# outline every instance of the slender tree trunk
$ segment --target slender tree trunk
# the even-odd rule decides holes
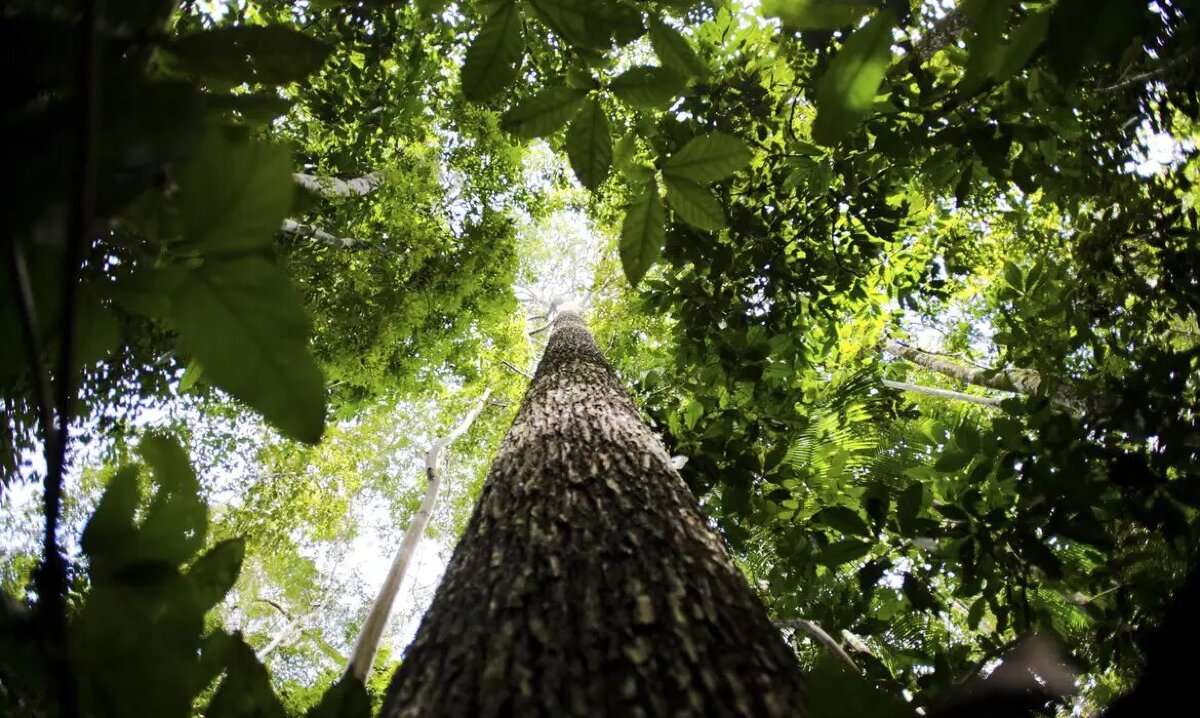
[[[329,233],[313,225],[304,224],[291,219],[284,219],[280,229],[283,233],[302,238],[312,239],[332,247],[340,249],[349,249],[361,245],[363,241],[349,237],[339,237]]]
[[[378,649],[378,645],[391,613],[392,607],[416,548],[428,524],[440,488],[440,478],[437,468],[442,451],[468,430],[485,407],[493,389],[487,387],[474,406],[449,433],[433,442],[425,453],[426,490],[421,505],[410,522],[381,589],[358,638],[347,668],[347,673],[365,682]]]
[[[700,510],[658,438],[646,426],[577,314],[564,311],[556,320],[543,359],[486,480],[478,504],[435,597],[390,686],[381,715],[387,718],[441,716],[804,716],[802,677],[795,657]]]
[[[293,173],[294,182],[310,191],[328,198],[342,198],[369,194],[379,187],[383,180],[383,175],[379,172],[373,172],[360,177],[344,180],[333,177],[321,176],[299,173]]]
[[[988,406],[998,407],[1004,401],[1004,397],[989,397],[970,394],[944,389],[888,380],[882,380],[882,384],[886,387],[902,391],[907,391],[945,399],[963,401]]]

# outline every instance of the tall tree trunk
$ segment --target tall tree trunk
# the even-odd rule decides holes
[[[394,602],[417,546],[429,522],[437,497],[440,484],[438,465],[441,453],[470,428],[486,405],[493,390],[488,386],[472,408],[446,435],[435,440],[425,452],[426,491],[421,504],[409,524],[383,584],[357,640],[347,668],[348,673],[361,681],[365,682],[378,649],[378,645],[391,613]]]
[[[802,679],[796,659],[708,523],[657,437],[643,422],[577,314],[567,311],[558,316],[537,373],[491,469],[472,517],[434,599],[391,684],[382,713],[387,718],[441,716],[804,716]]]

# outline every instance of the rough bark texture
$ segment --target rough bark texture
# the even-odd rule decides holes
[[[802,680],[796,659],[712,530],[657,437],[645,425],[576,313],[564,313],[557,319],[542,362],[486,480],[478,504],[432,604],[389,689],[381,715],[390,718],[424,716],[804,716]]]
[[[382,184],[383,176],[381,172],[373,172],[363,176],[346,180],[336,178],[298,173],[293,174],[294,182],[313,192],[329,198],[341,198],[366,195],[372,192]]]

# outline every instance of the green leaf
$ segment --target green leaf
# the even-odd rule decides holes
[[[371,710],[370,697],[361,681],[347,673],[324,693],[319,703],[305,714],[305,718],[369,718]]]
[[[256,26],[239,24],[181,36],[166,47],[176,60],[176,68],[186,73],[235,85],[245,83],[281,84],[299,81],[318,70],[332,50],[330,46],[285,25]]]
[[[227,666],[225,676],[213,696],[204,714],[208,718],[286,718],[286,712],[273,691],[268,673],[250,647],[237,636],[230,636],[225,651]]]
[[[868,554],[873,546],[873,542],[854,539],[847,539],[835,542],[826,546],[817,553],[814,560],[819,564],[833,567],[856,560]]]
[[[969,609],[967,619],[967,625],[970,630],[977,630],[984,616],[987,600],[985,596],[981,596],[973,602]]]
[[[812,670],[807,673],[806,714],[819,718],[912,718],[916,715],[904,700],[881,689],[863,676],[850,671],[827,651],[821,654]]]
[[[1029,13],[1021,23],[1010,35],[1010,40],[994,79],[998,82],[1003,82],[1023,69],[1041,46],[1046,37],[1050,23],[1052,13],[1048,10]]]
[[[195,385],[203,375],[203,371],[201,365],[192,359],[187,366],[184,373],[179,382],[178,389],[179,393],[185,393],[195,386]]]
[[[245,258],[221,262],[210,262],[192,272],[174,294],[172,303],[176,328],[186,349],[202,366],[211,383],[250,405],[287,435],[308,443],[317,443],[324,429],[325,397],[322,374],[307,348],[308,320],[300,300],[289,285],[287,276],[271,263],[259,258]]]
[[[515,2],[505,2],[493,11],[480,29],[467,51],[461,72],[461,83],[464,96],[473,101],[486,100],[513,83],[518,76],[524,55],[523,18]]]
[[[566,137],[566,150],[575,174],[583,186],[593,190],[599,187],[607,177],[612,163],[613,150],[608,121],[602,106],[594,99],[588,99],[579,111],[568,130]]]
[[[867,3],[838,0],[764,0],[761,7],[763,16],[779,18],[784,26],[803,30],[834,29],[855,24],[864,16],[876,8]]]
[[[245,544],[242,538],[232,538],[219,543],[207,552],[193,564],[187,573],[188,579],[192,582],[200,605],[206,610],[220,602],[232,587],[238,577],[245,553]]]
[[[140,442],[138,450],[145,462],[151,467],[157,489],[139,529],[137,557],[140,561],[159,562],[179,566],[191,558],[203,545],[207,530],[207,505],[199,498],[199,484],[185,451],[173,437],[157,433],[148,433]]]
[[[292,105],[292,101],[272,93],[257,93],[225,94],[205,96],[207,103],[210,108],[236,113],[236,117],[251,126],[264,126],[270,124],[273,120],[289,111]]]
[[[504,113],[500,122],[506,130],[520,137],[527,138],[543,137],[553,133],[574,116],[586,95],[586,91],[580,89],[567,87],[552,87],[541,91],[532,98]]]
[[[649,36],[652,47],[663,66],[683,76],[703,76],[706,72],[706,68],[684,36],[655,16],[649,23]]]
[[[934,466],[935,470],[945,473],[953,473],[959,471],[970,463],[974,454],[951,447],[948,447],[941,455],[936,462]]]
[[[610,90],[619,98],[632,106],[654,109],[663,109],[670,105],[675,98],[682,94],[686,87],[684,76],[666,67],[638,66],[629,69],[614,79],[610,85]]]
[[[644,185],[639,195],[627,206],[619,244],[619,252],[626,279],[635,287],[660,256],[665,238],[665,209],[659,196],[657,183],[652,180]]]
[[[853,510],[844,506],[832,506],[823,509],[813,516],[813,522],[824,524],[844,533],[862,536],[871,536],[871,532],[863,519]]]
[[[94,573],[98,563],[111,556],[122,551],[135,534],[134,523],[134,513],[140,500],[140,491],[138,483],[138,466],[125,466],[118,470],[110,479],[95,510],[85,526],[80,544],[83,551],[91,560]]]
[[[624,177],[632,183],[639,184],[647,182],[654,178],[654,168],[646,163],[637,159],[637,137],[631,132],[623,136],[617,143],[614,149],[614,164]]]
[[[966,41],[966,48],[969,53],[964,75],[958,86],[958,91],[964,95],[974,94],[991,77],[998,71],[1004,59],[1003,33],[1007,25],[1007,20],[1012,0],[977,0],[971,9],[974,19],[972,30]]]
[[[706,231],[717,231],[726,225],[724,210],[719,202],[710,190],[692,181],[678,177],[664,176],[667,194],[667,201],[679,217],[689,224]]]
[[[710,184],[723,179],[745,167],[753,159],[753,154],[743,141],[735,137],[719,132],[715,132],[694,138],[667,160],[663,167],[664,176],[686,179],[704,185]]]
[[[939,603],[926,584],[911,573],[905,573],[903,578],[902,591],[915,610],[929,610],[933,611],[938,609]]]
[[[884,10],[851,35],[833,59],[818,85],[816,100],[818,111],[812,127],[812,136],[817,143],[828,146],[833,145],[852,130],[871,113],[876,95],[891,61],[892,30],[895,24],[895,15],[889,10]]]
[[[197,146],[189,160],[179,171],[177,200],[185,247],[206,253],[245,252],[268,246],[275,236],[292,203],[293,186],[291,162],[288,151],[279,146],[257,142],[236,140],[217,128],[212,128]]]

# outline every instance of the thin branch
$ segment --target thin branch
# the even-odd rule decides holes
[[[50,451],[55,439],[55,429],[52,409],[53,395],[48,368],[38,347],[39,325],[32,289],[32,284],[25,261],[18,242],[13,240],[9,242],[9,268],[14,281],[12,286],[15,302],[20,318],[23,339],[26,345],[27,357],[32,373],[37,405],[45,447]]]
[[[885,379],[881,382],[886,387],[902,391],[907,391],[945,399],[963,401],[986,406],[997,407],[1005,400],[1001,397],[985,397],[944,389],[894,381]]]
[[[543,332],[550,328],[552,325],[552,321],[536,329],[529,331],[528,334],[530,336],[534,336]]]
[[[810,636],[832,653],[854,673],[861,673],[860,669],[854,661],[836,641],[818,625],[812,621],[804,619],[794,619],[777,623],[777,627],[782,628],[798,629]]]
[[[534,379],[531,375],[518,367],[517,367],[511,363],[506,360],[501,359],[500,361],[505,367],[514,372],[530,380]]]
[[[1189,62],[1200,49],[1195,48],[1178,56],[1156,68],[1133,76],[1106,87],[1099,87],[1095,90],[1100,93],[1110,93],[1118,91],[1132,85],[1159,77],[1179,65]]]

